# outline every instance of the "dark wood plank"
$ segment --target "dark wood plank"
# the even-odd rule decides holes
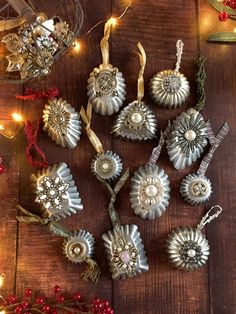
[[[209,204],[220,204],[225,209],[220,217],[207,227],[207,234],[211,248],[211,255],[209,259],[210,307],[210,312],[216,314],[232,314],[236,312],[236,302],[235,293],[236,289],[235,272],[236,247],[234,238],[236,225],[234,203],[235,205],[235,185],[236,175],[234,169],[236,161],[235,147],[236,139],[236,129],[235,122],[236,116],[235,107],[236,89],[235,91],[236,82],[234,71],[236,66],[235,53],[235,45],[230,45],[212,44],[205,41],[207,36],[211,33],[224,30],[231,31],[235,28],[235,22],[231,21],[224,23],[218,22],[216,11],[204,1],[200,1],[201,7],[200,24],[202,53],[207,59],[207,71],[208,75],[207,86],[207,105],[204,111],[205,115],[209,117],[216,132],[226,120],[229,124],[231,129],[229,134],[216,153],[208,172],[208,177],[213,181],[214,193]]]
[[[208,313],[208,286],[207,267],[191,274],[177,271],[171,268],[168,264],[165,253],[165,239],[172,228],[183,225],[196,225],[202,212],[202,207],[192,207],[183,202],[179,194],[179,187],[181,180],[191,169],[179,172],[175,171],[168,160],[166,153],[163,150],[158,164],[164,168],[170,177],[172,189],[171,201],[166,213],[160,219],[153,221],[144,221],[135,215],[131,209],[128,195],[129,189],[128,184],[120,195],[118,207],[120,211],[123,223],[136,223],[139,227],[149,259],[150,271],[136,279],[115,283],[114,291],[115,309],[116,313],[150,313],[187,313]],[[118,66],[125,74],[127,85],[127,101],[130,102],[136,98],[136,80],[139,69],[138,56],[133,52],[137,50],[136,44],[140,40],[147,52],[147,65],[145,73],[146,84],[146,91],[145,100],[151,104],[148,94],[148,84],[150,79],[157,71],[174,67],[175,62],[175,44],[177,39],[182,38],[185,44],[181,70],[190,80],[192,91],[191,97],[183,107],[173,111],[163,110],[158,107],[152,106],[157,116],[159,128],[165,128],[168,119],[172,119],[186,108],[196,104],[194,75],[196,70],[195,65],[195,60],[198,53],[197,40],[197,21],[196,8],[193,1],[153,1],[135,1],[132,8],[113,33],[113,64]],[[121,155],[126,166],[130,166],[131,174],[139,166],[147,162],[152,149],[157,143],[155,142],[143,144],[123,142],[119,139],[114,139],[114,150]],[[120,9],[120,1],[114,1],[113,10],[118,13]]]
[[[85,229],[94,234],[97,242],[96,258],[101,266],[103,275],[98,285],[94,285],[89,282],[84,282],[79,278],[84,266],[71,264],[62,254],[62,239],[53,236],[41,226],[21,224],[19,228],[19,248],[17,270],[18,268],[17,284],[18,292],[22,293],[25,286],[35,286],[39,289],[49,293],[50,287],[57,283],[69,291],[79,290],[84,295],[89,297],[98,295],[111,301],[112,291],[112,283],[108,276],[106,262],[103,256],[103,247],[101,239],[101,234],[109,228],[109,222],[105,208],[107,200],[107,194],[90,172],[90,164],[95,152],[84,133],[77,148],[72,150],[64,149],[58,146],[42,131],[39,135],[39,143],[46,155],[50,164],[57,163],[63,161],[68,163],[79,190],[84,206],[84,211],[61,222],[72,230]],[[82,40],[82,51],[78,54],[71,50],[56,63],[49,77],[29,85],[38,90],[46,89],[51,86],[57,86],[61,92],[61,96],[79,111],[81,105],[87,106],[86,89],[86,82],[90,72],[100,63],[99,41],[103,33],[102,25]],[[35,210],[38,206],[34,205],[34,200],[29,183],[29,175],[35,171],[27,163],[25,159],[23,149],[26,143],[22,141],[20,188],[20,201],[24,207]],[[85,2],[85,21],[82,32],[83,34],[98,21],[105,19],[109,16],[110,7],[109,1],[100,1],[100,6],[95,11],[96,1]],[[45,101],[39,101],[32,103],[22,102],[21,105],[27,118],[34,121],[41,116]],[[105,146],[110,147],[111,140],[103,131],[103,127],[110,128],[110,119],[94,118],[94,126]],[[56,2],[50,2],[50,7],[55,6]],[[94,196],[96,190],[96,200]]]

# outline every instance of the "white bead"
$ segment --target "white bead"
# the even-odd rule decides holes
[[[137,123],[137,124],[141,122],[142,120],[142,115],[141,114],[136,112],[137,113],[132,114],[131,119],[133,123]]]
[[[102,169],[106,171],[107,170],[109,169],[109,164],[107,162],[103,162],[105,163],[102,163]]]
[[[193,141],[196,137],[196,132],[192,130],[188,130],[187,132],[186,130],[184,137],[185,135],[186,140],[191,141]]]
[[[156,196],[158,192],[158,188],[154,185],[148,185],[145,189],[145,194],[146,192],[147,196],[152,197]]]
[[[187,252],[188,257],[192,258],[195,257],[196,253],[197,252],[193,249],[189,249]]]
[[[80,247],[76,247],[74,248],[74,252],[76,255],[80,254],[81,250]]]

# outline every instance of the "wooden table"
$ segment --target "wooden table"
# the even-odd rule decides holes
[[[127,83],[127,102],[136,98],[136,79],[139,68],[136,45],[140,40],[147,51],[147,65],[145,73],[146,85],[146,100],[150,101],[148,94],[148,83],[153,74],[163,69],[172,68],[175,62],[175,41],[181,37],[185,44],[181,70],[189,79],[191,87],[191,96],[184,106],[176,110],[170,111],[153,106],[158,120],[158,125],[160,129],[165,127],[168,119],[173,119],[186,108],[195,105],[197,100],[194,76],[196,71],[195,60],[199,53],[208,59],[206,66],[208,77],[206,86],[207,100],[203,114],[206,119],[210,118],[215,133],[226,120],[230,124],[231,132],[217,152],[207,174],[213,182],[214,194],[205,208],[187,205],[180,196],[179,189],[181,178],[198,168],[198,164],[184,171],[175,171],[169,161],[165,149],[161,155],[159,164],[164,167],[170,178],[172,190],[170,204],[166,213],[159,219],[152,221],[145,221],[134,215],[129,202],[129,184],[127,184],[118,197],[117,206],[123,223],[137,223],[142,235],[149,260],[150,268],[149,272],[129,281],[111,281],[100,236],[112,227],[106,210],[108,195],[106,191],[90,172],[90,162],[94,155],[94,151],[84,133],[77,149],[69,150],[56,146],[42,130],[39,135],[39,143],[50,163],[67,162],[73,174],[84,204],[84,211],[75,216],[66,219],[63,223],[71,229],[86,229],[95,234],[97,245],[96,256],[102,268],[102,277],[97,285],[81,281],[80,276],[83,266],[77,266],[68,262],[62,254],[62,239],[51,234],[41,225],[17,224],[15,217],[17,212],[16,205],[18,201],[27,209],[37,210],[29,183],[29,175],[35,171],[27,164],[24,152],[26,141],[23,133],[11,142],[1,137],[0,146],[0,153],[7,165],[7,173],[0,176],[1,219],[0,224],[0,271],[5,272],[7,276],[3,294],[15,292],[21,295],[26,287],[30,287],[50,293],[50,287],[57,283],[71,293],[79,290],[84,295],[90,297],[98,295],[112,302],[116,314],[190,314],[198,313],[231,314],[236,313],[236,264],[235,235],[236,170],[236,111],[235,107],[236,91],[236,45],[222,45],[207,43],[206,36],[216,30],[231,29],[236,25],[232,22],[218,23],[216,11],[204,1],[170,0],[134,0],[132,7],[118,26],[114,29],[110,43],[112,63],[123,72]],[[27,86],[42,90],[55,85],[60,89],[61,95],[79,111],[81,105],[86,105],[86,82],[90,72],[101,60],[99,45],[103,30],[101,25],[82,41],[82,51],[78,54],[71,51],[54,65],[51,75]],[[165,241],[168,234],[173,228],[183,225],[196,226],[206,209],[213,204],[221,204],[224,208],[223,214],[205,229],[211,248],[211,254],[208,264],[197,271],[190,273],[180,272],[170,267],[165,254]],[[141,144],[125,142],[110,135],[110,131],[114,118],[94,115],[93,126],[106,148],[114,150],[122,157],[125,167],[129,166],[132,173],[138,166],[146,163],[155,142]],[[7,115],[16,110],[22,112],[24,118],[34,121],[41,116],[45,101],[27,102],[15,100],[15,94],[22,93],[25,86],[0,84],[0,117]],[[86,0],[83,33],[98,21],[121,13],[126,3],[120,0]]]

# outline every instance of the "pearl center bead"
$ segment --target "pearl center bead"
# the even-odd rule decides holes
[[[81,251],[81,248],[77,246],[77,247],[74,248],[74,253],[77,255],[79,255]]]
[[[131,116],[131,119],[133,123],[137,123],[137,124],[141,122],[142,120],[142,115],[140,113],[136,112],[137,113],[133,113]]]
[[[188,130],[187,132],[186,130],[184,137],[185,135],[185,139],[189,141],[193,141],[196,137],[196,132],[192,130]]]
[[[192,258],[195,257],[196,253],[197,252],[193,249],[189,249],[187,252],[188,257]]]
[[[102,170],[107,171],[109,168],[109,163],[107,162],[103,162],[102,165]]]
[[[145,189],[145,194],[146,192],[147,196],[152,197],[156,196],[158,192],[158,188],[154,185],[148,185]]]
[[[131,257],[128,251],[122,251],[119,255],[120,258],[122,262],[126,264],[130,262],[131,258]]]

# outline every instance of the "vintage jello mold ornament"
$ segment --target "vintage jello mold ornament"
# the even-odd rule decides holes
[[[81,131],[82,127],[79,115],[75,110],[66,100],[54,98],[55,99],[49,99],[47,103],[43,112],[43,119],[44,125],[43,130],[47,132],[48,134],[58,145],[72,149],[76,147],[78,142],[80,139]]]
[[[172,125],[172,129],[167,140],[167,150],[169,157],[170,161],[172,162],[175,169],[180,170],[190,166],[201,156],[207,144],[207,130],[206,123],[203,118],[200,112],[203,108],[205,103],[205,97],[204,84],[206,77],[204,66],[204,59],[199,57],[199,69],[197,75],[198,90],[199,96],[199,101],[195,108],[191,108],[186,111],[181,113],[174,121]]]
[[[205,156],[201,162],[200,166],[197,173],[189,174],[182,180],[180,188],[180,192],[185,201],[192,205],[198,205],[204,203],[210,199],[212,192],[212,186],[211,182],[205,175],[207,169],[211,161],[215,151],[228,133],[229,131],[229,127],[227,123],[224,124],[219,132],[216,137],[215,137],[209,122],[208,122],[206,126],[207,128],[208,138],[210,142],[211,146],[208,153]]]
[[[155,115],[151,109],[145,104],[143,100],[144,94],[144,78],[143,76],[146,64],[146,54],[144,49],[140,42],[138,43],[140,62],[141,67],[138,78],[137,95],[137,99],[132,102],[127,106],[119,113],[114,125],[112,132],[116,135],[128,140],[141,141],[152,139],[156,137],[157,129],[157,123]]]
[[[82,106],[80,113],[82,119],[86,125],[86,130],[88,137],[90,141],[97,153],[97,154],[91,163],[91,170],[93,174],[101,179],[111,181],[116,179],[120,176],[123,167],[121,159],[117,154],[109,150],[105,151],[99,139],[95,133],[90,127],[92,118],[92,106],[90,101],[88,102],[87,111]]]
[[[91,73],[89,79],[88,78],[87,93],[88,97],[92,104],[94,111],[103,115],[112,115],[119,111],[125,100],[126,91],[126,87],[124,78],[122,73],[117,68],[112,66],[109,62],[109,39],[112,26],[112,21],[108,20],[104,28],[104,36],[101,41],[100,44],[102,56],[102,64],[94,69]]]
[[[143,243],[138,228],[135,224],[121,225],[118,213],[115,207],[115,203],[116,197],[122,187],[125,183],[129,176],[129,170],[127,169],[125,173],[119,179],[114,188],[112,188],[108,182],[102,179],[98,178],[105,186],[108,190],[111,195],[110,202],[108,208],[109,215],[113,226],[113,230],[110,230],[102,236],[104,243],[107,258],[109,262],[109,266],[112,278],[113,279],[126,279],[137,276],[137,275],[142,273],[148,271],[149,267]]]
[[[202,219],[197,227],[198,228],[186,227],[180,227],[174,230],[170,233],[166,242],[166,248],[168,257],[171,264],[175,267],[181,270],[191,271],[195,270],[204,265],[207,261],[210,254],[210,247],[207,239],[205,235],[201,231],[203,227],[214,219],[217,218],[222,211],[222,208],[218,205],[211,208]]]
[[[172,109],[176,108],[180,106],[185,102],[188,97],[190,93],[190,89],[189,82],[183,74],[179,72],[181,60],[181,57],[183,52],[183,48],[184,44],[183,44],[182,40],[178,40],[176,44],[177,52],[176,54],[177,58],[176,65],[174,70],[165,70],[158,73],[151,79],[150,84],[150,94],[154,102],[158,105],[164,108],[168,109]]]
[[[162,131],[160,138],[158,146],[154,148],[148,163],[145,165],[138,168],[131,179],[131,183],[130,198],[131,206],[137,216],[138,215],[144,219],[154,219],[161,216],[165,211],[169,203],[170,195],[170,184],[168,176],[165,172],[160,166],[156,165],[158,159],[163,145],[170,131],[171,127],[170,122],[167,128],[164,133]]]

